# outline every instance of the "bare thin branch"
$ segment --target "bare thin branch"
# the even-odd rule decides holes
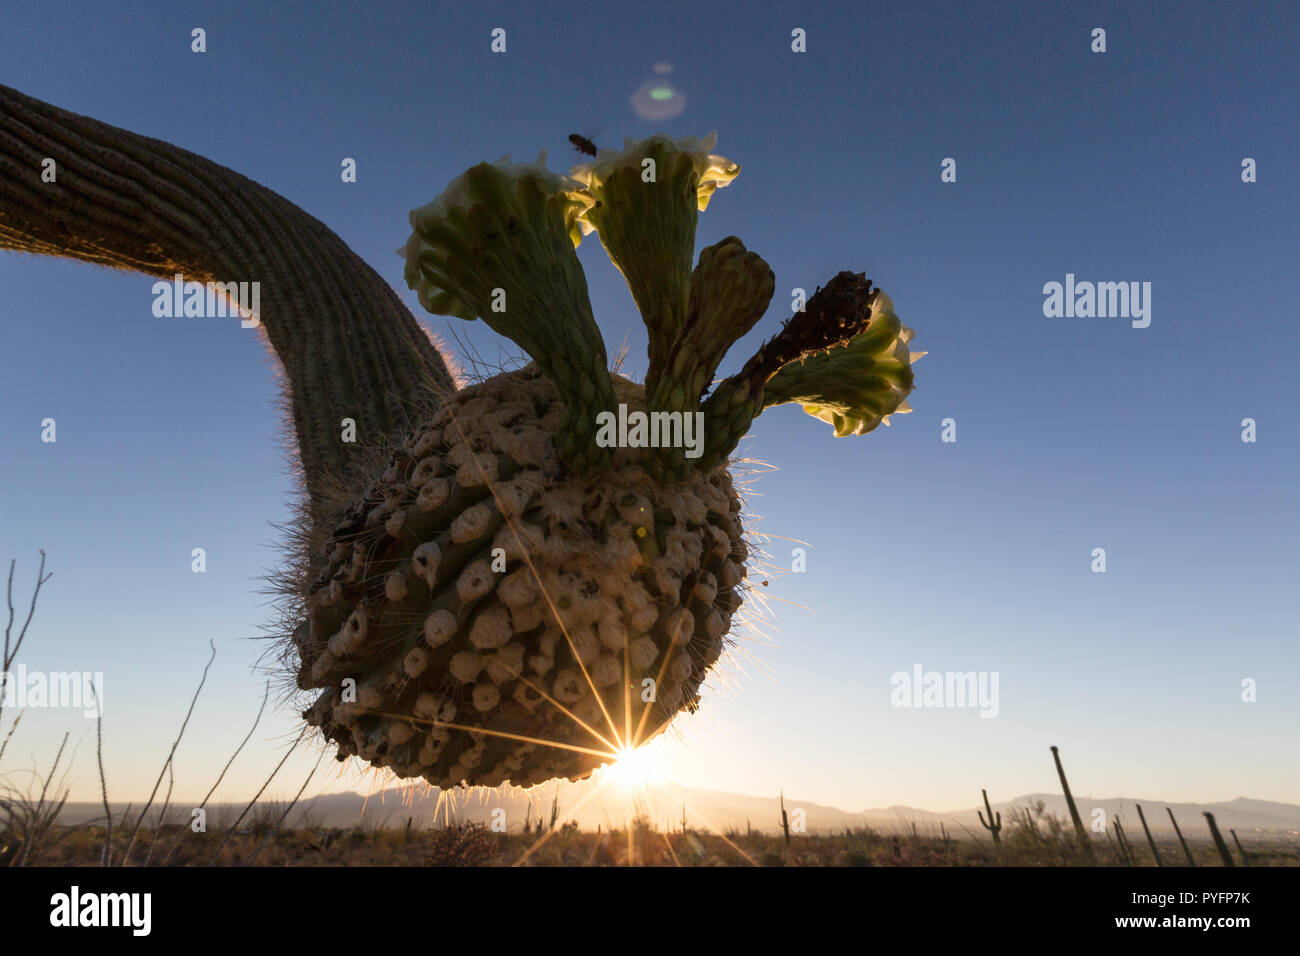
[[[128,862],[135,840],[145,815],[152,803],[164,775],[167,771],[187,727],[199,695],[205,683],[211,665],[215,657],[215,645],[210,641],[211,654],[205,667],[199,684],[191,700],[189,709],[152,791],[149,800],[141,811],[126,847],[121,865],[125,867]]]
[[[215,782],[205,796],[197,809],[203,809],[224,778],[231,765],[251,738],[261,720],[269,697],[270,681],[266,683],[263,700],[253,724],[245,738],[229,759]],[[166,866],[186,830],[182,828],[177,833],[172,843],[160,864]]]
[[[263,841],[248,861],[248,865],[252,865],[266,846],[273,842],[291,812],[317,771],[327,751],[323,749],[315,766],[302,785],[277,822],[274,828]]]
[[[174,764],[169,761],[168,766],[168,787],[162,808],[160,810],[143,866],[148,867],[158,840],[159,835],[166,819],[166,814],[170,806],[170,800],[174,785]]]
[[[0,760],[1,762],[10,740],[16,731],[22,719],[23,712],[19,712],[4,739],[3,743],[0,743]]]
[[[12,558],[8,575],[7,590],[8,619],[5,630],[3,653],[0,657],[0,716],[3,715],[4,692],[7,686],[10,669],[22,645],[34,613],[41,588],[52,577],[44,573],[46,558],[45,550],[40,549],[41,559],[28,613],[16,640],[11,647],[11,636],[15,615],[13,600],[13,578],[16,561]]]
[[[112,845],[113,825],[111,811],[109,804],[103,760],[102,731],[103,712],[99,704],[97,692],[94,697],[97,714],[97,757],[98,769],[101,782],[101,792],[106,816],[105,821],[106,831],[105,842],[101,857],[101,866],[106,868],[112,865]]]
[[[290,747],[262,786],[240,815],[227,831],[225,836],[208,861],[207,866],[213,866],[221,851],[232,836],[237,830],[239,825],[257,802],[289,757],[304,738],[310,728],[304,727],[303,731]]]

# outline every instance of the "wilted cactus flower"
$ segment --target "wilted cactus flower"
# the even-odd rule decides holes
[[[774,274],[734,236],[701,250],[694,268],[696,219],[716,190],[735,179],[740,166],[713,153],[714,134],[699,140],[652,136],[560,175],[537,163],[480,163],[459,176],[434,201],[411,212],[405,278],[429,312],[482,320],[525,350],[534,362],[451,394],[388,460],[366,495],[341,508],[329,547],[312,559],[306,621],[296,630],[300,687],[320,690],[306,717],[338,746],[340,760],[352,755],[439,786],[534,784],[558,777],[578,778],[656,735],[682,710],[695,711],[706,676],[724,651],[745,584],[748,552],[727,460],[754,418],[767,406],[794,401],[844,434],[860,434],[904,407],[912,383],[910,333],[866,277],[844,271],[831,279],[732,378],[712,380],[727,349],[762,318],[774,293]],[[592,230],[626,278],[649,333],[649,369],[642,385],[611,372],[574,246]]]
[[[904,414],[913,411],[905,399],[913,387],[912,364],[924,356],[926,352],[910,352],[908,344],[914,336],[913,330],[903,325],[894,312],[892,299],[879,292],[872,302],[870,320],[866,330],[842,348],[808,357],[802,362],[785,366],[765,384],[764,406],[794,402],[801,404],[807,413],[831,424],[837,437],[866,434],[882,423],[888,426],[890,413]]]

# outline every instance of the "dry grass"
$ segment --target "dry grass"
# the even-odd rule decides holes
[[[979,837],[958,839],[908,832],[884,833],[868,828],[853,828],[843,832],[792,836],[788,848],[782,835],[733,831],[723,834],[658,830],[646,820],[635,820],[627,827],[593,833],[568,826],[539,833],[496,833],[480,823],[464,823],[430,829],[331,828],[315,826],[274,829],[285,808],[274,804],[245,819],[238,830],[215,828],[206,833],[190,833],[187,826],[163,826],[161,837],[179,835],[171,865],[206,866],[216,853],[215,865],[304,866],[738,866],[873,866],[877,867],[1054,866],[1088,865],[1068,823],[1032,807],[1015,811],[999,847]],[[105,835],[103,826],[55,826],[37,863],[49,866],[94,865],[99,861]],[[1249,846],[1253,866],[1300,866],[1300,848],[1295,842],[1254,836]],[[1122,866],[1122,857],[1114,841],[1101,837],[1094,839],[1094,866]],[[1213,844],[1199,841],[1190,845],[1198,866],[1221,866]],[[1156,841],[1166,866],[1185,864],[1180,846],[1173,839]],[[1143,845],[1136,855],[1137,865],[1154,866],[1148,849]],[[129,835],[118,832],[114,857],[120,859]],[[154,834],[143,830],[137,840],[153,839]]]

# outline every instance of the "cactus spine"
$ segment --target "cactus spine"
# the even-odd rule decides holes
[[[981,823],[991,834],[994,844],[1000,844],[1000,833],[1002,826],[1000,812],[994,813],[987,795],[987,790],[981,790],[985,806],[988,813],[988,821],[984,818],[983,813],[977,810],[977,814]]]

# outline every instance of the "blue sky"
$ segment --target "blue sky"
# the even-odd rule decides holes
[[[1297,9],[1293,4],[743,4],[703,13],[693,5],[312,4],[310,14],[252,4],[8,2],[2,15],[0,81],[56,105],[199,152],[278,191],[327,224],[396,287],[432,332],[492,357],[513,346],[479,324],[419,312],[393,251],[408,235],[407,215],[473,162],[549,148],[555,170],[575,163],[570,131],[618,146],[623,136],[719,134],[717,150],[744,168],[701,217],[697,249],[733,233],[772,264],[778,288],[771,310],[722,365],[729,375],[788,314],[791,288],[814,288],[842,269],[863,270],[890,294],[923,351],[911,413],[865,437],[842,439],[792,406],[767,412],[740,449],[776,468],[755,485],[756,530],[809,543],[807,572],[769,575],[774,644],[744,646],[760,662],[681,725],[685,743],[666,747],[671,776],[688,786],[797,796],[850,809],[899,803],[941,810],[1057,787],[1048,747],[1059,744],[1078,793],[1205,801],[1245,796],[1300,802],[1297,622],[1298,460],[1294,392],[1300,337],[1295,328]],[[177,794],[198,797],[250,725],[261,696],[258,627],[268,619],[258,575],[271,566],[292,487],[284,466],[273,357],[237,322],[153,318],[149,277],[0,252],[4,342],[0,391],[0,558],[18,558],[17,594],[25,597],[41,547],[53,572],[22,660],[30,668],[105,672],[105,760],[115,800],[146,798],[214,640],[219,652],[176,764]],[[892,708],[890,674],[923,668],[1000,674],[1000,714]],[[1043,317],[1043,284],[1077,279],[1152,283],[1152,323]],[[630,374],[643,375],[645,334],[625,284],[593,237],[580,247],[596,315],[612,352],[628,341]],[[93,723],[62,711],[29,712],[5,762],[48,761],[65,729],[82,739],[69,780],[74,799],[94,799]],[[291,707],[266,718],[219,795],[238,800],[258,787],[297,730]],[[687,100],[682,116],[656,124],[637,118],[629,97],[661,61]],[[311,789],[369,787],[361,773],[329,762]],[[295,754],[272,789],[292,793],[316,759]],[[491,28],[507,29],[507,53],[489,53]],[[207,549],[208,573],[190,573],[191,548]],[[194,26],[207,29],[207,54],[189,52]],[[357,159],[358,182],[340,182],[341,158]],[[40,442],[42,418],[58,420],[57,444]],[[792,28],[807,29],[808,53],[790,52]],[[1107,30],[1107,53],[1089,51],[1092,28]],[[957,420],[957,443],[940,442],[941,419]],[[1258,183],[1241,182],[1242,158],[1257,160]],[[786,566],[793,543],[774,539],[768,549]],[[1107,573],[1090,572],[1093,548],[1107,549]],[[957,159],[957,182],[939,181],[943,158]],[[1240,441],[1244,417],[1257,420],[1258,442]],[[1258,701],[1240,701],[1242,679],[1257,680]]]

